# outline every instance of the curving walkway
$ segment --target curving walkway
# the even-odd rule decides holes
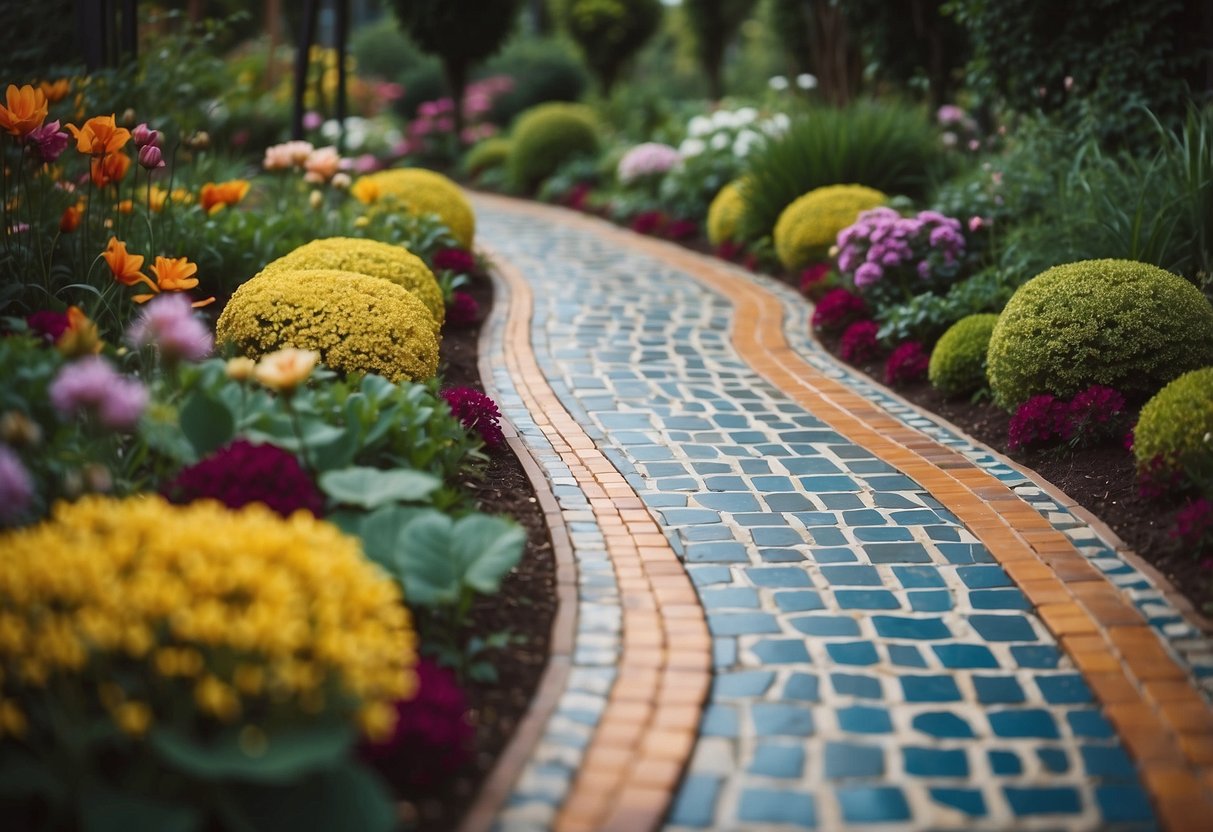
[[[1213,645],[1147,573],[1047,487],[829,359],[807,336],[807,307],[785,288],[697,255],[550,207],[478,195],[479,239],[496,261],[502,300],[485,332],[483,373],[516,431],[510,442],[535,459],[558,549],[562,604],[551,665],[531,714],[469,817],[464,830],[1066,829],[1205,829],[1213,810]]]

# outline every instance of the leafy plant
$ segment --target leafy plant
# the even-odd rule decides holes
[[[602,92],[608,97],[623,66],[656,31],[662,19],[663,7],[659,0],[558,0],[555,6],[556,16],[561,26],[581,49],[589,66],[598,78]]]

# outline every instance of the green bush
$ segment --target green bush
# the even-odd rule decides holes
[[[431,65],[440,73],[439,63],[433,58],[422,53],[401,31],[393,15],[386,15],[377,22],[358,28],[350,38],[350,50],[355,60],[355,65],[360,75],[377,77],[398,82],[408,73],[425,64]]]
[[[1191,484],[1208,488],[1213,481],[1213,367],[1205,367],[1187,373],[1175,379],[1155,395],[1142,409],[1134,434],[1134,453],[1139,471],[1152,474],[1157,460],[1161,460],[1165,469],[1179,473]]]
[[[1008,409],[1039,393],[1068,397],[1093,384],[1115,387],[1128,397],[1147,397],[1185,371],[1213,364],[1213,308],[1194,286],[1175,275],[1151,265],[1121,260],[1092,260],[1055,266],[1019,287],[1003,312],[991,338],[988,356],[988,374],[995,401]]]
[[[504,167],[508,162],[512,147],[512,142],[506,137],[494,137],[482,141],[469,149],[462,162],[462,169],[465,174],[474,178],[488,170]]]
[[[519,114],[542,103],[553,101],[575,102],[581,98],[589,84],[589,77],[575,50],[565,40],[554,38],[519,37],[508,43],[501,54],[491,59],[485,66],[482,75],[505,75],[514,79],[513,89],[494,98],[488,119],[497,125],[507,125]]]
[[[999,316],[991,313],[967,316],[950,327],[939,340],[931,354],[928,370],[928,377],[932,386],[949,396],[959,396],[973,393],[987,385],[985,363],[990,339]]]
[[[824,259],[840,231],[854,223],[861,212],[887,203],[887,197],[879,191],[860,185],[834,185],[815,189],[792,202],[780,215],[774,229],[774,244],[778,258],[786,269],[793,270],[815,260]],[[741,216],[744,223],[750,218],[748,199],[752,182],[746,188],[747,205]]]
[[[592,111],[583,105],[559,103],[551,103],[538,106],[520,115],[513,129],[513,145],[509,159],[510,176],[518,187],[531,190],[564,163],[576,156],[595,154],[599,147],[597,127]]]
[[[749,170],[752,186],[747,191],[747,210],[743,234],[748,240],[770,234],[783,210],[802,194],[827,185],[850,183],[865,185],[891,195],[901,194],[914,197],[922,194],[929,179],[929,172],[942,159],[940,142],[934,130],[920,110],[886,104],[866,103],[843,109],[815,109],[792,124],[785,134],[759,148],[752,155]]]

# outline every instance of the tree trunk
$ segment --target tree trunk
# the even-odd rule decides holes
[[[717,54],[706,61],[704,67],[708,85],[709,97],[714,103],[719,101],[724,97],[723,80],[723,55]]]
[[[810,35],[810,49],[823,98],[832,106],[841,107],[847,105],[857,92],[860,68],[860,56],[850,37],[842,7],[829,5],[825,0],[804,0],[802,7],[808,23]]]

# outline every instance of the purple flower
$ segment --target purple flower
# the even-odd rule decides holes
[[[139,382],[121,375],[104,359],[98,356],[86,356],[61,368],[47,390],[53,405],[63,418],[70,418],[78,412],[90,412],[97,416],[102,426],[112,430],[128,430],[134,427],[149,401],[146,388]]]
[[[18,455],[5,445],[0,445],[0,521],[7,522],[19,518],[29,506],[34,496],[34,485],[31,477]]]
[[[50,310],[41,310],[26,317],[26,322],[31,332],[47,343],[52,344],[56,342],[68,328],[69,322],[67,314]]]
[[[468,386],[443,390],[440,395],[450,408],[453,415],[470,431],[476,431],[490,448],[499,446],[505,440],[499,421],[501,415],[497,406],[489,396]]]
[[[880,266],[870,262],[866,262],[856,269],[854,277],[855,285],[859,288],[864,288],[880,281],[883,276],[883,271]]]
[[[160,295],[150,301],[127,333],[128,342],[137,347],[154,345],[166,361],[173,362],[179,360],[200,361],[212,352],[213,338],[207,326],[198,319],[187,297],[179,293]]]
[[[41,161],[47,164],[54,163],[66,148],[70,140],[68,132],[60,130],[60,120],[54,120],[30,132],[26,138],[30,145],[31,151],[37,154]]]
[[[184,469],[164,489],[165,496],[174,502],[185,503],[204,498],[216,499],[231,508],[238,508],[251,503],[259,502],[286,518],[298,510],[304,510],[318,516],[323,512],[324,498],[293,454],[269,444],[255,445],[245,440],[236,440],[197,463]]]

